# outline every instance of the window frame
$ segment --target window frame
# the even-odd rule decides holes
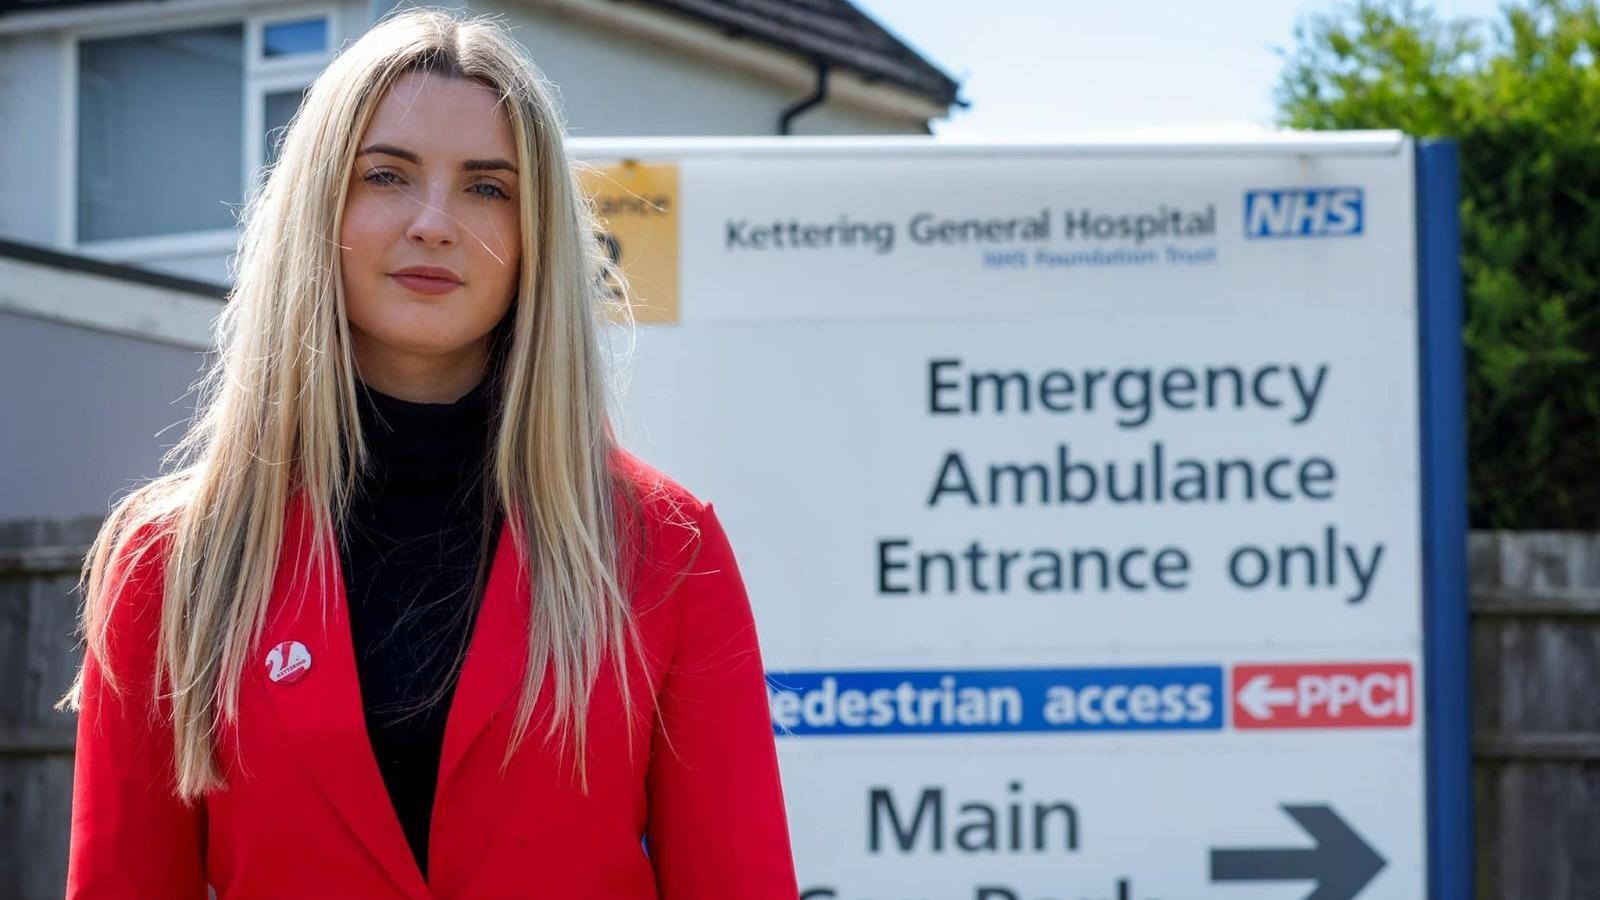
[[[145,21],[95,25],[63,30],[61,36],[65,96],[61,146],[63,150],[57,236],[57,244],[68,251],[101,258],[138,262],[232,251],[237,245],[238,229],[234,227],[126,238],[79,240],[79,148],[80,44],[85,41],[156,34],[201,27],[236,24],[244,29],[241,106],[242,155],[239,177],[241,203],[247,201],[254,173],[263,161],[264,100],[268,93],[308,86],[332,59],[341,42],[339,7],[320,1],[274,9],[269,12],[243,13],[236,10],[199,11],[162,18],[157,24]],[[262,55],[266,25],[318,17],[327,21],[327,43],[323,52],[268,59]]]
[[[265,101],[268,94],[297,89],[304,90],[331,61],[338,43],[335,28],[337,12],[333,6],[304,6],[251,17],[246,25],[245,44],[245,101],[244,108],[245,148],[243,160],[247,192],[253,175],[264,162]],[[264,32],[269,25],[303,20],[319,16],[328,21],[327,42],[323,51],[269,59],[264,54]]]
[[[304,6],[251,16],[246,23],[246,70],[265,74],[284,71],[300,70],[314,65],[318,71],[333,59],[336,43],[334,26],[338,11],[332,6]],[[322,51],[278,57],[265,57],[265,30],[272,25],[291,23],[320,17],[328,23],[326,44]]]

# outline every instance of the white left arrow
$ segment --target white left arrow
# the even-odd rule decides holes
[[[1239,704],[1254,718],[1260,720],[1267,720],[1273,717],[1273,707],[1292,704],[1297,696],[1292,688],[1272,688],[1272,677],[1266,673],[1251,678],[1240,691],[1238,695]]]

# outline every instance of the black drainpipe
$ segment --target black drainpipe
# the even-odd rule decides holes
[[[784,110],[780,117],[778,125],[778,135],[791,135],[791,124],[794,119],[807,110],[824,102],[827,98],[827,92],[829,67],[826,62],[816,61],[816,86],[812,94]]]

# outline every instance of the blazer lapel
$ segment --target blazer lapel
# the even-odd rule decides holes
[[[512,538],[510,521],[503,523],[465,660],[456,685],[448,714],[435,795],[435,809],[445,797],[449,780],[463,758],[497,713],[514,711],[526,667],[531,616],[528,574]]]
[[[429,891],[413,857],[378,768],[367,731],[336,544],[325,534],[328,564],[313,571],[311,553],[315,534],[309,505],[298,491],[288,504],[282,549],[261,650],[263,656],[288,641],[303,643],[310,658],[310,668],[296,680],[271,681],[266,662],[259,662],[258,677],[277,719],[307,769],[340,816],[401,890],[417,900],[428,900]]]

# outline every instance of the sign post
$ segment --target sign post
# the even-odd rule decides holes
[[[1465,632],[1465,480],[1453,146],[1384,132],[1288,135],[1248,142],[965,145],[922,139],[575,141],[620,260],[651,274],[639,302],[651,310],[625,363],[624,441],[717,506],[737,551],[758,620],[803,895],[812,900],[1058,900],[1216,898],[1463,900],[1471,895]],[[649,171],[650,203],[625,188]]]

